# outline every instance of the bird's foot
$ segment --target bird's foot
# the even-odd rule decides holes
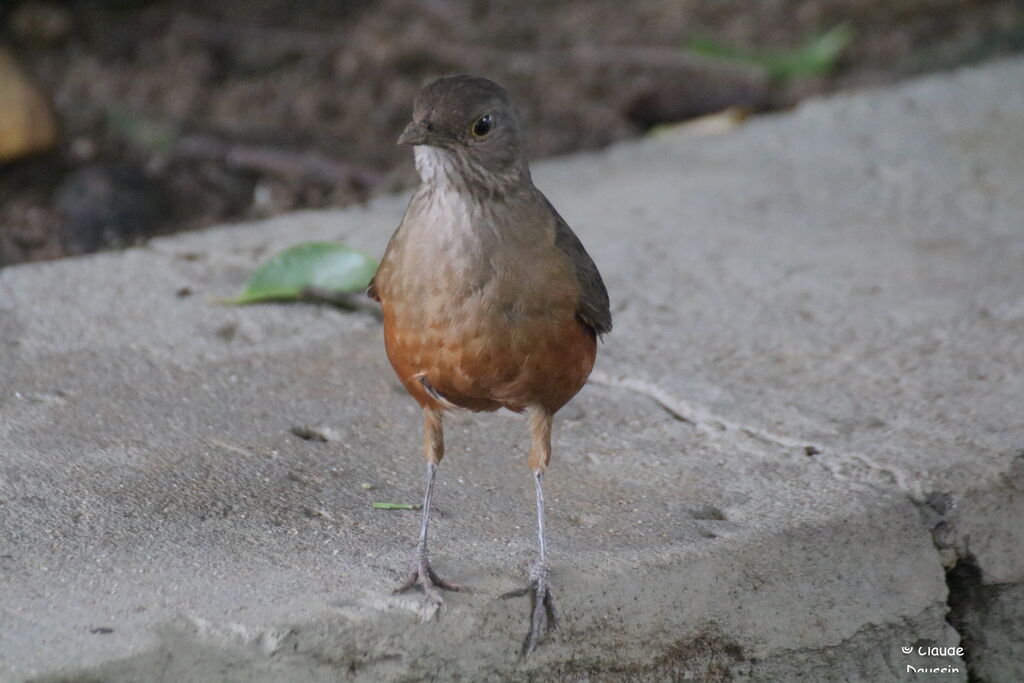
[[[393,591],[394,594],[406,592],[418,584],[429,600],[439,607],[444,603],[443,599],[438,589],[457,591],[465,590],[463,586],[443,579],[437,575],[431,566],[425,548],[419,548],[416,553],[411,573],[405,582]]]
[[[504,599],[515,597],[520,597],[527,594],[531,595],[531,623],[529,632],[523,644],[521,652],[524,657],[528,656],[536,649],[542,630],[552,631],[558,628],[559,624],[558,613],[550,586],[550,569],[545,561],[537,561],[532,565],[530,573],[530,583],[524,588],[509,592],[499,596]]]

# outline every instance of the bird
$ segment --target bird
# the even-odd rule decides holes
[[[381,304],[385,351],[398,379],[423,410],[423,452],[427,464],[420,531],[411,572],[395,594],[420,586],[428,601],[443,606],[440,590],[458,591],[464,587],[437,576],[426,549],[434,478],[444,455],[443,419],[451,410],[494,411],[503,408],[526,415],[531,442],[527,461],[535,483],[538,548],[527,587],[501,597],[531,596],[530,627],[521,649],[526,657],[535,650],[543,632],[558,628],[558,613],[552,591],[545,528],[543,478],[550,462],[553,415],[584,387],[594,365],[598,341],[613,328],[608,293],[598,269],[577,236],[531,179],[520,117],[506,90],[484,77],[459,74],[441,77],[425,85],[414,100],[412,118],[398,139],[398,145],[411,145],[420,181],[367,289],[367,294]]]

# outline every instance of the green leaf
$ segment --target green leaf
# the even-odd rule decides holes
[[[691,52],[713,58],[749,64],[765,69],[771,78],[782,81],[804,76],[828,74],[834,69],[842,53],[855,37],[855,30],[847,23],[842,23],[827,31],[811,38],[797,48],[789,50],[748,50],[720,43],[708,37],[696,37],[689,40],[685,46]]]
[[[373,502],[372,507],[376,509],[395,510],[418,510],[422,508],[422,506],[418,504],[408,504],[384,502]]]
[[[300,298],[306,290],[342,292],[355,292],[366,288],[376,270],[377,264],[374,258],[339,244],[322,242],[309,242],[295,245],[284,250],[259,267],[251,276],[240,294],[228,303],[243,304],[273,300],[294,300]]]

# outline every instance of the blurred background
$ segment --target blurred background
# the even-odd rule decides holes
[[[747,113],[784,109],[809,96],[841,89],[884,84],[912,75],[951,68],[1024,50],[1024,0],[603,0],[564,2],[537,0],[184,0],[0,1],[0,266],[134,244],[150,236],[307,208],[344,206],[414,183],[410,154],[394,145],[421,84],[451,71],[484,74],[504,84],[517,100],[527,123],[533,159],[598,147],[727,109],[735,121]]]

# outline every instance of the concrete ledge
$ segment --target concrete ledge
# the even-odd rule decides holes
[[[302,305],[230,308],[209,301],[234,291],[261,257],[302,239],[336,239],[378,254],[402,213],[403,196],[348,211],[308,213],[157,241],[140,250],[0,270],[0,661],[3,680],[413,680],[421,678],[599,680],[909,680],[908,667],[947,667],[942,680],[1024,680],[1024,410],[1024,194],[1024,59],[807,104],[792,114],[763,117],[722,138],[665,137],[541,164],[534,175],[588,246],[607,278],[617,319],[592,382],[558,417],[548,490],[555,583],[565,623],[527,663],[516,656],[526,625],[526,602],[495,599],[522,581],[533,550],[533,513],[522,423],[506,416],[453,416],[439,484],[433,553],[438,570],[474,587],[426,623],[420,598],[388,594],[408,560],[418,523],[415,513],[373,510],[372,500],[417,501],[421,492],[417,409],[392,378],[373,317]],[[330,425],[336,439],[310,443],[290,434],[297,425]],[[967,649],[964,657],[918,654],[927,646]]]

